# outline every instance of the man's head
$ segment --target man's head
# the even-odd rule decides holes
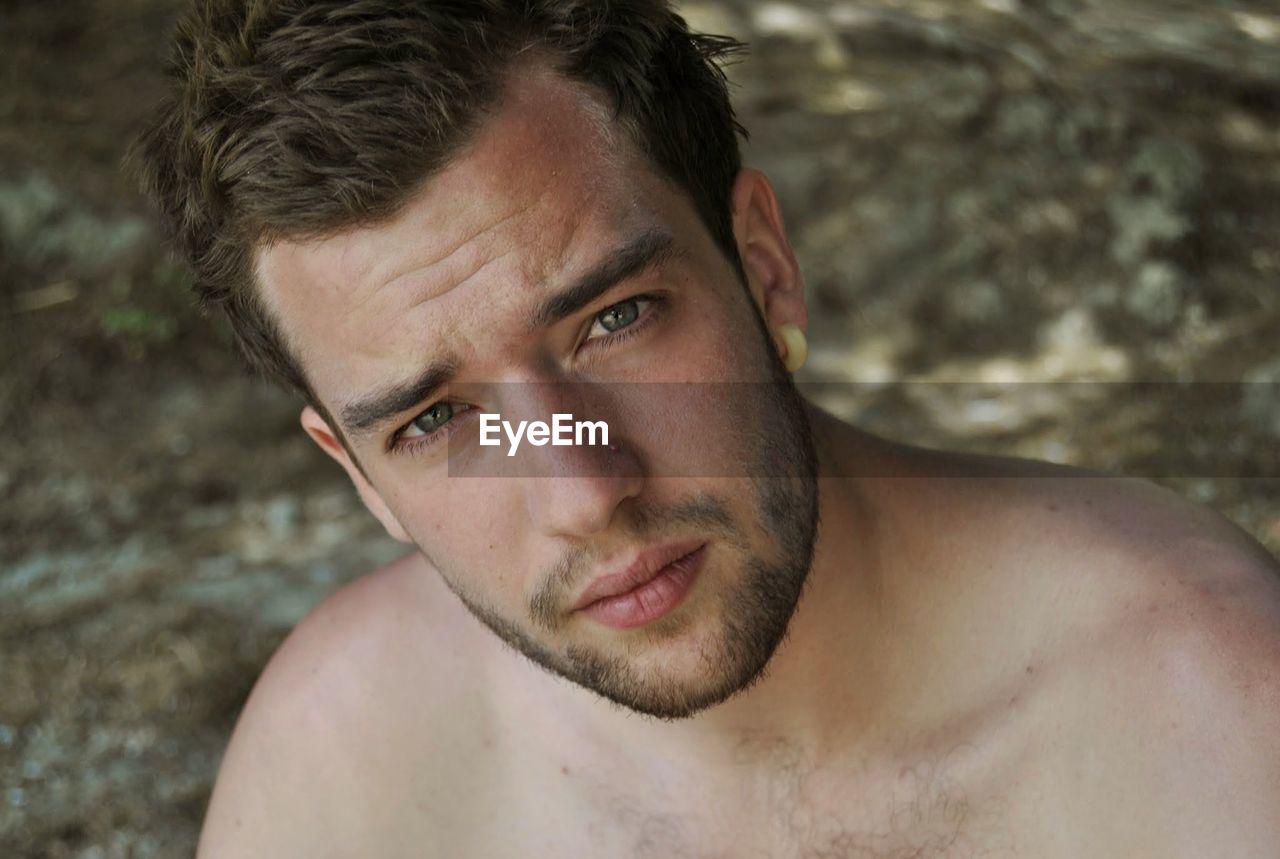
[[[661,3],[255,3],[232,24],[208,12],[182,36],[190,80],[185,105],[172,105],[143,145],[148,174],[207,293],[226,308],[256,363],[285,362],[284,378],[308,399],[302,422],[313,438],[346,469],[367,504],[394,537],[415,543],[477,617],[535,661],[633,709],[668,717],[694,714],[759,678],[794,612],[811,560],[817,520],[816,461],[803,407],[773,348],[778,327],[806,322],[801,282],[768,181],[739,167],[733,121],[722,79],[708,60],[720,42],[692,37]],[[521,419],[567,411],[607,419],[614,432],[610,448],[531,448],[536,476],[491,476],[494,454],[475,446],[480,411]],[[698,570],[679,601],[653,621],[624,629],[577,607],[584,590],[601,576],[679,549]]]

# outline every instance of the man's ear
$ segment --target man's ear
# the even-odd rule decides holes
[[[791,323],[803,329],[807,326],[807,312],[802,275],[787,236],[775,192],[766,176],[758,170],[743,168],[737,176],[732,191],[733,228],[740,256],[747,276],[750,293],[776,343],[778,330],[783,324]]]
[[[302,411],[300,421],[304,429],[317,445],[343,467],[366,507],[381,523],[392,538],[409,544],[413,542],[401,524],[388,507],[380,494],[367,479],[333,430],[314,408],[307,406]]]

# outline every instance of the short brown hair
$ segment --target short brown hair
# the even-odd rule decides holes
[[[730,190],[741,164],[737,136],[745,133],[735,118],[720,63],[744,47],[731,38],[692,33],[665,0],[197,0],[177,28],[170,70],[174,90],[136,142],[131,158],[146,194],[155,202],[172,241],[193,271],[201,305],[226,312],[241,351],[252,367],[298,393],[313,406],[321,406],[253,285],[253,249],[270,240],[314,238],[388,218],[462,147],[499,96],[503,78],[517,54],[534,47],[547,54],[563,75],[594,87],[610,101],[616,119],[659,171],[688,194],[713,238],[740,271],[731,223]]]

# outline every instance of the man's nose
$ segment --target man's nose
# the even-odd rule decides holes
[[[611,451],[616,460],[606,470],[596,469],[591,473],[562,476],[528,478],[525,483],[526,503],[530,520],[539,531],[549,536],[566,537],[588,537],[605,531],[613,521],[624,501],[639,494],[643,479],[636,459],[616,445],[617,450]]]
[[[588,401],[600,401],[599,392],[588,386],[559,386],[537,385],[524,387],[521,393],[530,400],[523,404],[534,412],[552,416],[557,413],[579,420],[602,421],[609,425],[607,443],[602,433],[572,433],[573,444],[522,445],[517,454],[523,461],[519,470],[527,475],[523,481],[528,515],[535,528],[549,536],[584,537],[600,533],[609,527],[623,502],[639,494],[644,482],[644,470],[641,460],[619,432],[622,428],[608,418],[607,403],[596,402],[602,409],[589,407]]]

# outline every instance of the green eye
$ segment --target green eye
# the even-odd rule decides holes
[[[635,322],[640,312],[639,301],[635,299],[631,299],[612,306],[599,314],[596,318],[599,323],[606,331],[611,333],[627,327]]]
[[[441,402],[433,405],[412,421],[411,427],[424,434],[430,434],[448,422],[454,415],[454,406],[448,402]]]

